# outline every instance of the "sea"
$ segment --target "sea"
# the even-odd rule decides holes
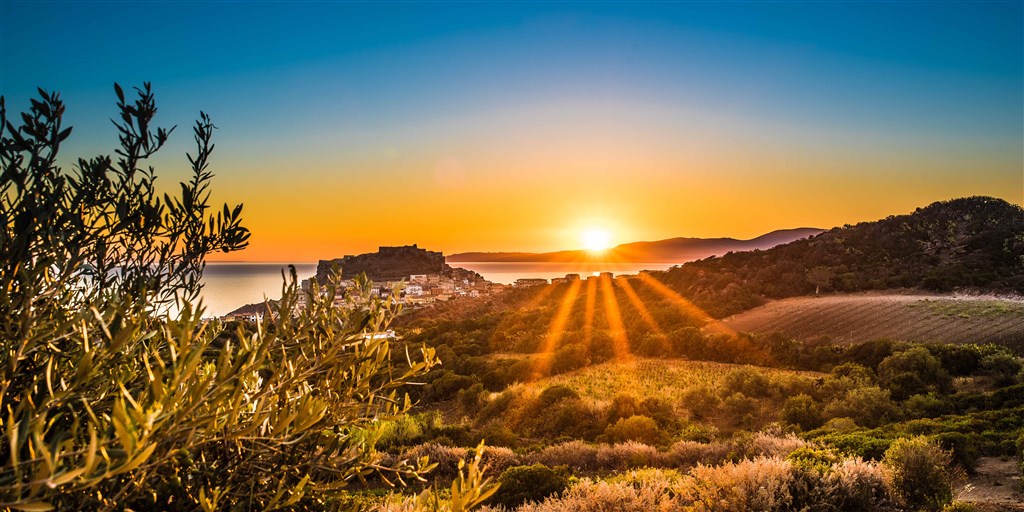
[[[221,316],[244,305],[280,298],[284,281],[282,272],[287,272],[288,263],[236,263],[218,262],[207,264],[203,278],[202,300],[206,309],[205,316]],[[641,270],[662,270],[672,267],[673,263],[606,263],[596,262],[574,263],[517,263],[495,262],[451,262],[450,266],[463,268],[477,272],[490,281],[509,285],[519,278],[546,278],[562,277],[572,272],[584,277],[602,272],[611,272],[615,274],[635,274]],[[316,262],[294,263],[299,280],[314,276],[316,272]]]

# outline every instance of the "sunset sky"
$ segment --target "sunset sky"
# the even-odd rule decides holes
[[[371,251],[379,245],[412,244],[440,251],[545,251],[582,247],[587,230],[606,230],[614,243],[685,236],[750,238],[775,229],[808,226],[824,228],[905,213],[934,201],[969,195],[991,195],[1024,204],[1024,13],[1021,2],[981,3],[684,2],[651,4],[239,2],[0,2],[0,88],[11,111],[25,110],[36,87],[61,91],[75,133],[63,148],[66,160],[114,151],[114,84],[154,83],[162,124],[180,126],[155,166],[168,189],[186,174],[191,122],[204,109],[219,127],[213,161],[215,200],[245,203],[246,224],[253,232],[251,248],[220,259],[298,262]]]

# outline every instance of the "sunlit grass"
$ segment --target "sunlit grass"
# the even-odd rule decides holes
[[[612,362],[594,365],[572,372],[558,375],[527,384],[519,384],[523,389],[538,393],[550,385],[564,385],[570,387],[583,397],[598,403],[608,402],[618,395],[627,394],[642,397],[660,397],[676,402],[683,391],[696,384],[718,390],[727,374],[743,365],[699,361],[634,358],[626,362]],[[798,375],[817,378],[824,375],[817,373],[756,367],[758,371],[770,377],[789,375]]]

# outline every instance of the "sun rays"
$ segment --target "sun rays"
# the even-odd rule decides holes
[[[617,362],[627,361],[634,357],[632,346],[641,340],[632,338],[648,332],[666,338],[666,327],[659,324],[658,318],[662,318],[666,309],[675,311],[704,325],[705,329],[718,333],[735,334],[732,330],[646,272],[636,276],[613,278],[609,272],[595,276],[542,288],[519,309],[520,314],[532,310],[535,314],[550,315],[544,337],[537,346],[531,364],[530,381],[548,377],[560,346],[581,342],[587,353],[592,353],[595,333],[599,330],[606,331],[611,343],[611,353],[605,356]],[[511,315],[501,321],[511,326],[520,321],[530,323],[528,319],[521,320]],[[657,315],[651,309],[656,304],[661,304],[654,309]]]
[[[566,325],[582,285],[582,281],[576,280],[571,283],[560,301],[558,311],[550,324],[539,351],[540,355],[535,362],[531,378],[535,379],[547,374],[551,361],[551,357],[555,348],[564,335]]]
[[[630,357],[630,352],[628,336],[622,320],[621,312],[614,292],[612,280],[609,273],[602,273],[599,278],[606,316],[609,326],[609,333],[612,338],[612,345],[614,356],[616,361],[623,361]]]
[[[668,300],[672,303],[685,314],[699,318],[705,325],[705,327],[717,333],[723,333],[735,336],[736,332],[721,322],[708,315],[704,310],[695,305],[691,302],[673,291],[664,284],[648,274],[641,271],[638,277],[643,283]]]

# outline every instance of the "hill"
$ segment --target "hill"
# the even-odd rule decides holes
[[[636,242],[619,245],[600,254],[582,250],[572,250],[544,253],[510,252],[469,252],[450,255],[445,260],[449,262],[569,262],[602,261],[648,263],[681,263],[737,251],[761,250],[819,234],[823,230],[815,228],[798,228],[774,231],[749,240],[740,240],[732,238],[694,238],[680,237],[657,241],[646,242]]]
[[[858,343],[885,338],[920,343],[996,343],[1019,350],[1024,349],[1024,301],[981,297],[960,297],[933,295],[860,294],[832,296],[791,298],[772,302],[724,319],[723,323],[735,331],[763,335],[779,333],[788,338],[806,341],[827,337],[838,343]]]
[[[988,197],[971,197],[935,203],[906,215],[891,216],[881,220],[834,228],[819,235],[761,251],[738,252],[693,262],[653,275],[674,290],[714,316],[720,318],[764,304],[767,300],[814,294],[817,289],[848,292],[905,288],[941,292],[964,290],[1024,294],[1024,209],[1000,199]],[[817,286],[808,279],[813,268],[818,275]]]

